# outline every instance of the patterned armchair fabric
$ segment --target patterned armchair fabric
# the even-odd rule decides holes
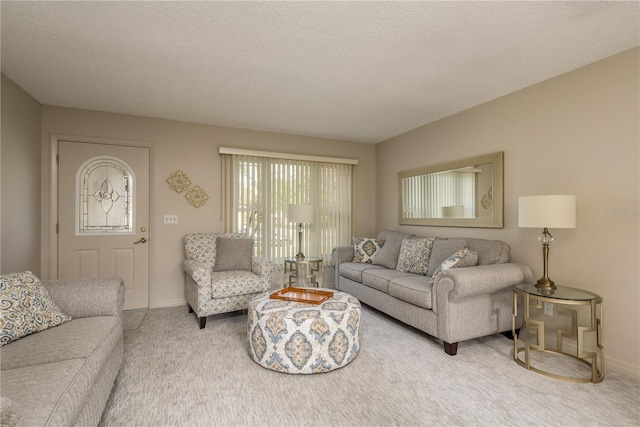
[[[250,301],[257,295],[270,289],[270,278],[274,268],[272,261],[257,257],[252,258],[252,271],[239,271],[241,270],[213,272],[217,250],[217,237],[234,238],[243,238],[247,236],[237,233],[199,233],[185,236],[184,240],[185,248],[185,260],[183,265],[185,273],[186,296],[190,311],[194,311],[199,320],[201,329],[205,327],[207,315],[222,313],[246,309]]]

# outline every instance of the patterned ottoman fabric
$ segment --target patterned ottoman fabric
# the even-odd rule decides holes
[[[249,353],[254,361],[264,367],[275,371],[294,374],[308,374],[326,372],[340,368],[351,362],[360,353],[359,334],[361,311],[360,302],[354,297],[341,291],[334,291],[333,297],[318,305],[269,299],[270,292],[262,295],[252,301],[248,307],[247,330]]]

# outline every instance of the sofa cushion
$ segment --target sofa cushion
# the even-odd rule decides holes
[[[460,250],[453,254],[441,263],[441,265],[437,268],[432,277],[433,279],[442,272],[456,267],[462,266],[463,262],[465,266],[477,265],[477,254],[474,252],[470,252],[468,247],[463,248],[465,249]],[[465,264],[464,262],[468,257],[469,259]]]
[[[431,309],[432,307],[432,292],[433,286],[430,282],[429,278],[423,275],[411,275],[413,276],[397,278],[390,281],[389,286],[389,294],[394,297],[404,301],[424,308]]]
[[[358,263],[373,263],[373,261],[385,243],[384,240],[372,238],[368,238],[354,237],[353,240],[354,249],[354,253],[353,262]]]
[[[383,229],[379,233],[377,238],[385,241],[392,240],[397,241],[401,241],[405,239],[409,239],[415,237],[415,234],[402,232],[399,231]]]
[[[380,269],[372,269],[364,271],[362,275],[362,283],[365,285],[383,292],[389,293],[389,282],[394,279],[404,277],[409,277],[413,274],[401,272],[393,269],[387,269],[384,268]]]
[[[252,259],[254,240],[250,238],[238,238],[218,237],[216,241],[217,251],[215,263],[213,267],[213,272],[236,270],[252,271]]]
[[[402,241],[400,253],[396,269],[399,271],[424,275],[427,273],[432,249],[435,238],[416,238],[414,239],[405,239]]]
[[[110,352],[121,338],[122,334],[122,324],[119,316],[99,316],[75,319],[62,325],[26,337],[0,349],[2,371],[9,369],[13,369],[56,362],[68,359],[84,359],[96,354],[99,347],[105,347],[105,354]]]
[[[362,275],[364,271],[371,269],[384,269],[384,267],[366,263],[361,263],[347,262],[345,263],[341,263],[339,267],[339,275],[360,283],[362,283]]]
[[[240,270],[233,270],[229,271],[215,272],[211,274],[211,280],[212,290],[211,294],[212,298],[222,298],[260,292],[263,292],[263,282],[259,276],[252,272]]]
[[[397,265],[401,246],[401,241],[391,240],[386,240],[383,246],[378,253],[374,259],[373,264],[382,266],[391,269],[395,269]]]
[[[427,272],[427,276],[433,276],[437,268],[448,258],[453,254],[460,250],[462,250],[469,245],[467,239],[457,238],[448,239],[444,238],[437,238],[434,242],[430,257],[429,268]]]
[[[471,238],[467,239],[470,250],[478,253],[478,265],[500,264],[509,262],[510,256],[510,246],[505,242],[498,240],[475,239]]]
[[[2,328],[0,332],[0,347],[28,335],[57,326],[69,321],[71,317],[62,312],[54,303],[46,289],[37,277],[29,271],[18,273],[13,273],[0,276],[0,300],[2,304],[2,311],[0,317],[0,324]]]

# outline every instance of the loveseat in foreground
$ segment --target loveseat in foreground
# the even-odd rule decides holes
[[[334,247],[333,256],[335,268],[335,285],[337,289],[349,293],[368,305],[443,341],[445,352],[450,355],[457,354],[458,342],[512,330],[513,288],[516,284],[532,281],[532,272],[528,266],[509,262],[510,246],[503,241],[466,238],[434,238],[429,244],[427,273],[419,274],[397,270],[400,249],[405,239],[416,239],[415,235],[382,229],[376,240],[384,241],[378,259],[370,262],[354,262],[354,246]],[[441,263],[466,247],[471,252],[477,254],[477,265],[447,269],[433,277]],[[408,265],[418,265],[420,260],[408,259]]]
[[[124,284],[121,278],[65,280],[43,283],[51,298],[60,310],[73,318],[65,323],[24,337],[0,347],[1,369],[2,425],[35,426],[94,426],[98,424],[123,360],[123,337],[122,310],[124,299]]]

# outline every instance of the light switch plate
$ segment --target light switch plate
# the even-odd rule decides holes
[[[164,215],[164,224],[178,224],[178,216],[176,215]]]

